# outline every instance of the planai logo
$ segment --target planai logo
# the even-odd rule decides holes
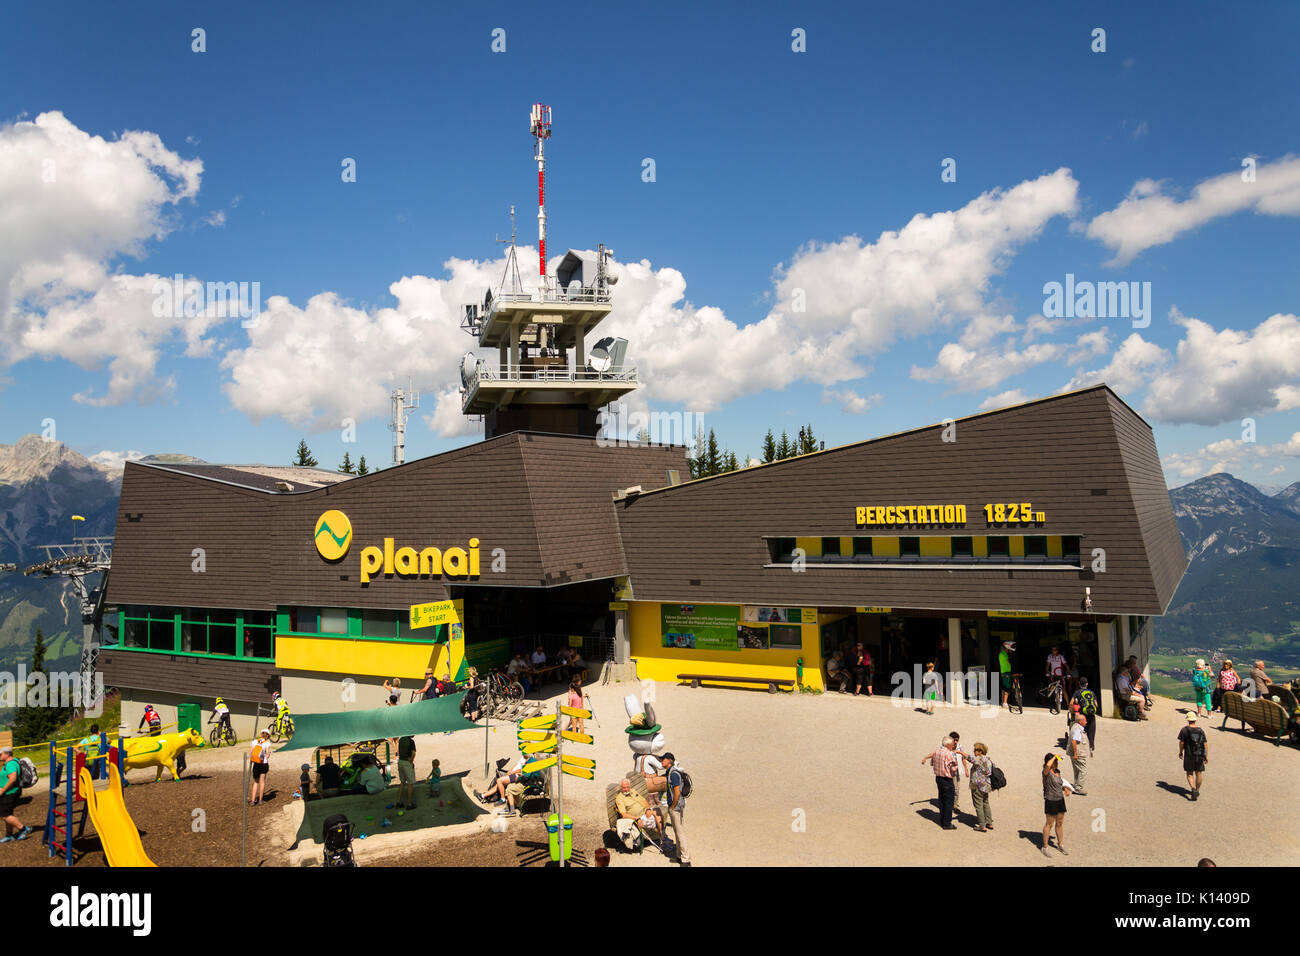
[[[316,522],[314,539],[316,548],[322,557],[329,561],[337,561],[347,554],[352,539],[352,529],[350,521],[345,514],[337,510],[329,510],[322,514]]]

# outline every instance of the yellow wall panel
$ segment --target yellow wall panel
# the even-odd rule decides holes
[[[847,556],[851,557],[853,554],[853,536],[846,537],[840,536],[840,552],[842,556]]]
[[[1062,537],[1059,535],[1049,535],[1047,538],[1047,552],[1049,557],[1059,558],[1063,556],[1062,543]]]
[[[895,536],[873,537],[873,556],[890,557],[897,557],[900,553],[899,538]]]
[[[442,666],[436,673],[445,673],[446,663],[441,657],[448,645],[438,645],[368,640],[278,636],[276,640],[276,667],[282,670],[299,670],[358,675],[389,677],[421,677],[427,667]]]
[[[1009,537],[1009,550],[1012,557],[1024,557],[1024,536],[1016,535]]]
[[[821,541],[821,537],[796,537],[796,547],[804,550],[807,557],[822,556]]]
[[[951,540],[947,537],[922,536],[919,541],[920,555],[931,557],[951,557]]]
[[[806,686],[824,690],[820,665],[820,634],[818,624],[801,624],[802,649],[750,650],[725,651],[712,649],[671,648],[662,646],[662,621],[659,602],[632,602],[629,610],[630,656],[636,660],[638,678],[659,681],[676,682],[678,673],[696,673],[726,676],[795,679],[797,659],[804,659],[803,679]]]
[[[974,557],[988,557],[988,551],[987,536],[973,536],[972,547]]]

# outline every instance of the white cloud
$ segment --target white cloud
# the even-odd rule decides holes
[[[227,214],[222,210],[215,210],[201,220],[206,225],[218,228],[224,226],[227,221]]]
[[[982,411],[987,411],[1024,403],[1032,400],[1032,396],[1028,396],[1021,389],[1013,389],[990,396],[981,402],[978,408]]]
[[[1083,228],[1088,237],[1101,241],[1116,253],[1108,265],[1125,265],[1146,249],[1171,242],[1180,235],[1215,219],[1250,210],[1260,214],[1284,216],[1300,216],[1300,157],[1287,156],[1273,163],[1256,165],[1255,182],[1243,182],[1241,171],[1232,171],[1203,181],[1194,188],[1189,199],[1180,201],[1165,193],[1163,184],[1149,178],[1137,182],[1123,201],[1115,208],[1097,216]]]
[[[213,323],[208,317],[181,320],[154,317],[152,287],[158,277],[117,274],[112,264],[123,256],[143,256],[148,240],[162,238],[177,226],[174,206],[197,195],[203,167],[198,159],[187,160],[165,147],[156,133],[129,130],[111,141],[83,132],[59,112],[46,112],[34,119],[0,126],[0,338],[0,367],[32,357],[66,359],[88,369],[109,365],[108,393],[97,398],[84,391],[75,397],[96,404],[115,404],[137,398],[146,399],[166,391],[172,383],[155,381],[155,369],[165,343],[183,338],[189,354],[202,354],[207,345],[203,337]]]
[[[1040,336],[1054,334],[1056,330],[1066,323],[1064,319],[1050,319],[1040,314],[1032,315],[1026,322],[1025,329],[1022,341],[1027,344]]]
[[[948,343],[941,348],[934,366],[926,368],[913,366],[909,375],[914,379],[946,384],[956,391],[968,391],[992,388],[1007,379],[1037,365],[1060,358],[1064,347],[1053,343],[1034,344],[1021,349],[994,346],[978,349],[970,349],[959,343]]]
[[[1161,459],[1163,467],[1183,478],[1194,479],[1208,474],[1240,472],[1244,469],[1259,470],[1281,458],[1300,458],[1300,432],[1295,432],[1287,441],[1270,444],[1263,444],[1235,439],[1225,439],[1210,443],[1195,451],[1168,454]],[[1286,465],[1278,463],[1269,472],[1269,476],[1287,471]]]
[[[838,402],[842,411],[851,414],[862,414],[879,404],[883,399],[883,395],[877,393],[869,396],[862,396],[852,389],[843,389],[839,390],[823,389],[823,402]]]
[[[1156,369],[1168,362],[1170,356],[1164,349],[1143,339],[1140,334],[1135,332],[1130,335],[1113,355],[1109,364],[1099,369],[1079,373],[1059,391],[1066,392],[1104,383],[1120,394],[1137,391],[1146,386]]]
[[[1076,341],[1075,348],[1069,355],[1067,359],[1068,364],[1075,365],[1106,353],[1111,347],[1109,332],[1103,328],[1096,331],[1082,335]]]
[[[1211,425],[1259,413],[1278,412],[1300,407],[1300,390],[1295,383],[1300,380],[1300,318],[1293,314],[1274,314],[1251,331],[1217,330],[1199,319],[1186,317],[1173,308],[1170,318],[1186,330],[1177,347],[1176,362],[1151,380],[1143,411],[1161,422]]]

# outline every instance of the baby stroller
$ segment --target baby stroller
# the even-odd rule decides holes
[[[355,827],[344,814],[335,814],[326,818],[323,825],[324,853],[323,865],[327,867],[354,867],[358,865],[353,857],[352,844]]]

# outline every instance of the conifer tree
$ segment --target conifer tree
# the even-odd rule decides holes
[[[320,462],[313,456],[304,439],[301,439],[298,446],[297,453],[297,460],[293,462],[294,465],[302,467],[316,467]]]
[[[358,476],[363,476],[369,474],[370,470],[367,465],[366,460],[364,455],[362,455],[359,460],[356,472]]]
[[[769,428],[764,438],[762,448],[762,458],[763,462],[768,463],[776,460],[777,454],[777,446],[771,429]]]
[[[351,475],[356,473],[356,469],[350,457],[350,453],[346,452],[342,462],[338,467],[338,471],[342,473]]]

